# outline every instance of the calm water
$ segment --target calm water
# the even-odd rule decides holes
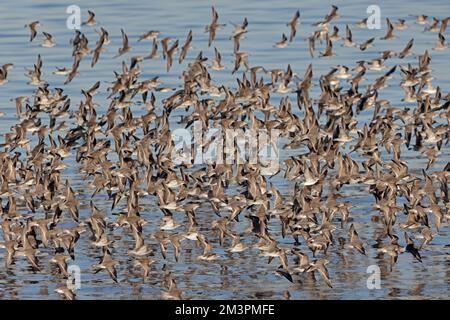
[[[229,38],[233,29],[230,21],[240,24],[246,16],[249,22],[248,33],[241,42],[241,51],[249,51],[251,66],[262,65],[267,69],[291,67],[301,78],[309,64],[313,62],[314,80],[337,65],[355,66],[355,61],[375,58],[386,49],[400,51],[411,38],[415,39],[413,53],[420,54],[436,45],[437,33],[423,33],[424,26],[415,24],[413,15],[422,13],[440,18],[450,16],[450,4],[443,1],[377,1],[381,8],[382,30],[362,30],[352,25],[366,16],[366,8],[374,1],[322,1],[223,1],[102,1],[45,1],[17,0],[12,4],[0,3],[0,64],[15,63],[8,77],[10,82],[0,88],[0,111],[7,113],[0,120],[0,135],[8,132],[16,120],[14,103],[9,99],[23,95],[30,96],[34,88],[27,85],[24,68],[31,68],[40,52],[44,60],[43,77],[53,87],[61,87],[72,99],[72,108],[76,108],[82,97],[79,90],[88,88],[98,80],[102,81],[101,88],[95,100],[101,104],[97,109],[99,116],[106,110],[106,88],[114,78],[113,70],[120,71],[122,59],[128,62],[132,55],[149,55],[152,46],[148,41],[136,42],[141,34],[152,29],[161,31],[160,39],[167,36],[180,39],[180,46],[191,28],[194,36],[193,47],[181,67],[176,60],[170,73],[165,72],[166,65],[162,58],[144,61],[140,79],[160,76],[164,86],[176,88],[181,85],[179,75],[188,62],[196,57],[201,49],[206,57],[214,57],[214,46],[219,49],[227,69],[223,71],[210,71],[214,81],[235,88],[236,82],[230,73],[233,67],[232,42]],[[218,243],[218,237],[209,231],[210,221],[216,217],[206,205],[197,212],[201,228],[222,256],[216,263],[202,263],[195,259],[202,250],[185,241],[179,264],[175,263],[170,245],[167,260],[162,259],[156,244],[147,236],[158,228],[162,217],[153,197],[146,197],[141,201],[145,209],[141,214],[150,223],[144,227],[146,242],[155,245],[155,264],[150,279],[143,283],[140,270],[133,269],[132,260],[125,253],[134,246],[131,234],[122,229],[110,230],[109,235],[116,242],[112,245],[115,258],[121,261],[118,271],[120,283],[115,285],[106,273],[93,274],[92,268],[101,252],[90,244],[87,233],[78,241],[76,263],[81,269],[82,288],[76,293],[79,299],[115,298],[128,299],[156,299],[160,297],[164,263],[172,271],[186,298],[244,299],[281,298],[287,289],[294,299],[448,298],[450,279],[449,263],[444,260],[449,253],[450,229],[447,222],[440,233],[422,253],[423,263],[416,262],[409,254],[402,254],[392,272],[388,269],[388,258],[378,259],[373,248],[375,235],[382,231],[382,224],[369,220],[378,213],[373,209],[374,199],[363,186],[343,186],[341,193],[346,199],[358,206],[350,211],[356,227],[366,246],[367,256],[337,249],[337,243],[329,251],[329,269],[334,288],[330,289],[320,279],[315,283],[306,276],[292,284],[274,275],[276,261],[267,266],[267,259],[258,257],[255,248],[229,257]],[[66,29],[66,6],[79,4],[85,21],[88,9],[94,11],[99,24],[108,30],[112,41],[93,70],[89,67],[90,56],[82,61],[79,75],[67,86],[62,85],[66,77],[52,75],[56,67],[70,67],[72,63],[70,40],[74,31]],[[32,272],[24,259],[18,258],[10,270],[5,270],[2,249],[0,255],[0,299],[58,299],[54,289],[66,282],[48,262],[49,256],[40,257],[43,272]],[[354,48],[344,48],[335,42],[336,58],[324,59],[310,58],[306,37],[315,29],[310,25],[328,14],[332,3],[338,6],[341,17],[331,25],[339,26],[341,36],[345,34],[345,24],[351,25],[354,41],[360,43],[372,37],[376,37],[375,46],[362,53]],[[64,162],[72,165],[64,171],[84,204],[80,207],[80,217],[85,218],[90,215],[89,202],[92,190],[88,190],[74,159],[69,157]],[[432,52],[433,86],[440,86],[446,95],[450,89],[449,50],[441,52]],[[44,25],[40,30],[54,35],[57,45],[53,48],[40,47],[42,35],[29,44],[29,32],[23,25],[38,19]],[[286,25],[298,8],[302,12],[296,40],[286,49],[273,48],[273,44],[290,31]],[[388,83],[392,86],[380,91],[379,99],[388,99],[394,107],[407,107],[402,101],[403,91],[398,88],[400,74],[398,70]],[[211,4],[215,5],[220,15],[220,21],[228,25],[218,32],[215,44],[207,49],[208,36],[203,27],[210,22]],[[411,28],[395,31],[396,41],[378,41],[386,32],[385,17],[395,21],[399,18],[406,19]],[[382,270],[381,290],[367,290],[367,266],[378,264]],[[404,148],[402,155],[416,174],[426,165],[427,159]],[[133,51],[118,59],[112,59],[121,45],[120,28],[128,34]],[[273,219],[270,225],[271,232],[283,246],[293,246],[292,237],[281,238],[278,219]],[[109,221],[115,220],[105,194],[94,199],[97,206],[107,212]],[[284,196],[292,194],[293,184],[276,177],[273,182]],[[449,160],[449,146],[443,146],[440,157],[431,171],[442,168]],[[88,37],[91,49],[99,37],[93,27],[83,27],[81,31]],[[417,57],[413,55],[401,61],[396,58],[387,61],[386,66],[391,67],[398,63],[417,65]],[[371,118],[373,109],[358,115],[360,128]],[[365,85],[385,73],[367,71]],[[247,228],[249,223],[244,218],[236,231]],[[347,236],[347,231],[338,229],[334,237]],[[158,105],[169,94],[157,93]],[[272,94],[273,104],[277,105],[280,94]],[[404,217],[399,217],[396,226],[399,235],[404,235],[398,225]],[[254,243],[255,236],[243,239],[246,244]],[[137,107],[133,112],[135,117],[144,112]],[[183,222],[184,215],[175,215],[178,221]],[[317,44],[316,51],[322,51],[324,46]],[[317,94],[321,89],[317,86],[311,90]],[[282,160],[294,152],[282,154]],[[176,111],[173,115],[182,115],[183,111]],[[114,213],[124,209],[122,204]],[[311,254],[302,244],[303,251]]]

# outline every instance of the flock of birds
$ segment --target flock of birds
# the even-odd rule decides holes
[[[102,254],[91,272],[106,271],[114,282],[118,282],[113,233],[120,228],[134,239],[134,247],[129,248],[128,255],[135,267],[141,269],[144,281],[150,277],[153,265],[158,259],[179,261],[187,247],[199,250],[197,259],[210,263],[223,259],[239,259],[240,253],[251,249],[267,259],[274,272],[292,282],[298,277],[320,275],[326,285],[334,287],[327,268],[329,249],[354,250],[356,254],[366,255],[368,244],[361,239],[351,212],[355,205],[342,200],[339,191],[347,185],[362,185],[374,198],[372,222],[384,227],[373,246],[380,257],[388,255],[392,269],[402,253],[411,254],[411,259],[422,262],[421,251],[430,244],[450,218],[449,190],[450,162],[443,168],[435,168],[442,146],[449,143],[450,96],[432,85],[430,49],[418,55],[417,64],[397,65],[387,69],[384,63],[395,56],[402,59],[412,54],[413,38],[401,52],[384,51],[378,59],[357,61],[354,68],[338,65],[313,84],[313,65],[309,65],[302,79],[291,68],[267,70],[262,66],[251,66],[248,53],[240,50],[241,39],[248,31],[249,22],[245,19],[241,25],[236,25],[232,36],[235,60],[231,74],[243,73],[237,79],[237,89],[215,85],[209,70],[226,70],[218,50],[211,61],[200,53],[189,61],[181,76],[183,83],[180,89],[173,92],[163,87],[160,78],[140,79],[142,62],[147,59],[157,59],[161,50],[169,72],[177,55],[181,65],[192,48],[193,35],[191,30],[183,46],[179,49],[179,41],[168,37],[159,40],[161,33],[154,30],[146,32],[137,40],[152,42],[150,56],[132,56],[130,63],[123,62],[121,71],[108,89],[110,102],[105,114],[98,115],[95,97],[100,88],[100,81],[81,92],[83,98],[76,109],[62,88],[52,88],[42,77],[43,60],[39,54],[33,69],[26,72],[30,85],[37,87],[31,97],[15,97],[18,121],[4,137],[0,154],[0,225],[4,265],[6,269],[14,268],[15,260],[26,258],[35,272],[43,270],[46,262],[58,267],[54,270],[62,280],[69,277],[68,267],[82,253],[77,245],[81,237],[89,237],[92,246],[86,249]],[[203,128],[218,127],[225,129],[277,129],[290,142],[280,147],[299,151],[283,162],[278,172],[271,176],[261,175],[262,164],[174,164],[170,122],[172,112],[178,108],[189,112],[178,124],[190,128],[195,121],[201,121]],[[374,45],[375,37],[357,44],[348,25],[343,37],[336,25],[330,32],[331,24],[339,18],[338,8],[333,6],[331,12],[314,25],[318,29],[309,36],[310,55],[315,56],[316,43],[325,43],[319,57],[333,57],[336,43],[362,51]],[[108,31],[101,27],[95,48],[90,47],[87,37],[78,29],[71,41],[74,62],[71,68],[59,68],[53,73],[66,77],[65,86],[79,75],[78,69],[83,59],[91,58],[91,67],[95,66],[110,43]],[[63,161],[73,155],[88,186],[93,190],[89,217],[80,217],[78,208],[84,204],[64,173],[68,165]],[[378,96],[396,72],[402,76],[399,89],[404,91],[409,108],[398,108]],[[449,18],[428,20],[428,16],[420,15],[414,23],[426,25],[426,32],[438,33],[436,45],[432,50],[441,51],[447,49],[445,34]],[[428,159],[427,167],[418,172],[411,172],[401,154],[405,146]],[[162,298],[177,299],[184,297],[172,271],[165,269]],[[145,196],[154,199],[161,212],[162,221],[148,221],[140,203]],[[283,48],[295,41],[301,15],[298,10],[288,24],[291,32],[273,46]],[[212,7],[212,22],[204,28],[209,35],[208,46],[213,45],[217,34],[224,24],[219,23],[219,13]],[[404,19],[394,24],[387,18],[387,33],[379,41],[393,40],[397,31],[409,27]],[[293,183],[292,194],[282,194],[271,181],[275,176]],[[277,106],[271,103],[271,93],[294,94],[298,97],[295,105],[284,95]],[[117,58],[133,50],[126,33],[122,30],[123,46],[117,50]],[[0,71],[0,85],[7,85],[8,75],[14,70],[12,64],[4,64]],[[367,70],[383,73],[374,82],[360,88]],[[76,292],[64,284],[55,290],[67,299],[75,299]],[[107,195],[111,210],[100,210],[95,203],[100,194]],[[373,109],[373,117],[361,126],[357,116],[367,109]],[[35,41],[41,25],[36,21],[27,25],[31,33],[30,41]],[[53,48],[56,42],[50,33],[44,32],[43,47]],[[212,221],[205,221],[201,210],[213,211],[218,217]],[[86,27],[97,25],[94,12],[89,11],[89,19],[82,24]],[[154,233],[146,234],[142,228],[147,224],[160,225]],[[145,106],[145,114],[138,117],[132,115],[137,104]],[[170,96],[159,104],[156,97],[159,92],[170,92]],[[312,86],[320,86],[320,96],[314,99],[310,94]],[[337,229],[346,230],[348,238],[332,236]],[[198,225],[208,227],[216,237],[207,236]],[[280,237],[294,240],[290,246],[280,244]],[[355,25],[360,28],[367,28],[367,18]],[[217,245],[226,249],[227,256],[217,253]],[[275,224],[280,226],[281,235],[274,235]],[[242,232],[236,231],[241,224],[248,227]],[[230,194],[232,185],[240,192]],[[354,160],[357,153],[364,161]],[[50,256],[44,260],[43,250]]]

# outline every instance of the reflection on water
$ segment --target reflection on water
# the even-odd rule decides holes
[[[236,81],[230,74],[233,64],[230,21],[239,23],[248,16],[249,31],[241,43],[241,50],[250,52],[250,65],[262,65],[267,69],[286,68],[289,63],[296,74],[303,75],[308,65],[313,62],[314,82],[318,84],[318,77],[337,65],[355,66],[355,60],[376,58],[384,50],[401,50],[411,38],[415,39],[413,53],[420,54],[434,46],[437,34],[423,33],[423,26],[416,25],[410,15],[423,13],[441,18],[450,12],[450,5],[440,1],[425,2],[415,1],[380,2],[382,22],[387,14],[394,20],[405,18],[410,26],[408,30],[395,30],[398,38],[395,42],[378,41],[361,56],[360,50],[335,45],[337,56],[330,59],[310,58],[307,37],[314,29],[313,24],[329,12],[329,7],[316,1],[278,1],[271,4],[260,1],[214,1],[222,22],[228,25],[218,32],[216,41],[211,48],[207,47],[208,37],[203,27],[210,22],[210,1],[115,1],[109,4],[103,1],[77,1],[86,19],[87,9],[94,10],[100,24],[109,31],[112,42],[93,70],[85,63],[81,63],[80,76],[67,86],[63,85],[64,78],[52,74],[56,67],[72,66],[70,40],[74,32],[65,28],[66,8],[73,0],[50,3],[19,0],[11,7],[0,3],[0,64],[15,63],[7,85],[0,87],[0,104],[6,115],[0,118],[0,134],[6,134],[15,122],[15,105],[9,99],[22,95],[30,95],[33,88],[26,85],[23,69],[32,67],[38,53],[44,57],[44,78],[54,87],[61,87],[73,99],[72,106],[76,106],[82,98],[80,91],[100,80],[104,89],[114,80],[113,71],[121,68],[122,59],[112,59],[121,45],[120,28],[125,28],[134,52],[122,57],[127,60],[133,55],[148,55],[151,49],[149,42],[136,42],[139,36],[150,29],[160,30],[162,35],[184,40],[190,28],[194,35],[193,48],[188,54],[186,62],[180,66],[176,61],[170,73],[165,72],[166,64],[162,59],[146,60],[142,65],[142,79],[159,76],[164,85],[179,89],[181,82],[178,77],[187,63],[196,57],[201,49],[206,57],[214,57],[214,46],[220,50],[227,69],[222,71],[210,71],[215,82],[236,88]],[[166,260],[162,259],[157,243],[146,239],[155,251],[155,261],[149,279],[144,283],[140,273],[127,253],[135,245],[130,232],[121,228],[107,231],[115,242],[112,246],[115,259],[120,261],[118,268],[119,284],[114,284],[105,271],[94,275],[92,265],[97,263],[102,251],[92,245],[86,232],[78,242],[76,263],[80,266],[82,285],[76,296],[81,299],[117,298],[128,299],[158,299],[163,289],[161,282],[165,268],[172,271],[185,297],[195,299],[209,298],[222,299],[283,299],[288,294],[294,299],[448,298],[450,279],[447,257],[450,231],[447,222],[442,226],[440,233],[422,253],[423,263],[416,261],[408,254],[402,254],[392,271],[387,257],[377,257],[375,237],[383,231],[382,223],[373,223],[370,218],[378,213],[373,209],[374,199],[363,185],[349,185],[340,190],[343,200],[357,205],[350,212],[361,238],[366,245],[367,257],[341,248],[337,241],[329,251],[329,269],[334,288],[328,288],[318,276],[317,281],[309,276],[295,277],[293,285],[274,274],[275,262],[268,266],[266,258],[258,257],[256,248],[232,255],[219,246],[217,234],[210,230],[210,221],[217,218],[207,204],[196,211],[201,228],[222,258],[214,262],[201,262],[195,258],[203,251],[190,241],[184,243],[179,263],[173,259],[173,248],[169,246]],[[18,258],[11,269],[0,268],[0,299],[58,298],[53,289],[66,282],[49,262],[50,249],[41,248],[41,272],[33,272],[25,258]],[[82,220],[90,215],[89,204],[93,190],[86,188],[86,181],[72,155],[64,160],[72,165],[65,170],[62,179],[69,178],[83,205],[79,207]],[[363,18],[370,1],[350,2],[334,1],[342,15],[335,23],[344,35],[345,24],[352,25]],[[432,52],[433,85],[442,87],[445,95],[450,88],[448,52]],[[147,236],[158,229],[162,215],[153,197],[143,197],[141,216],[150,223],[143,227]],[[39,46],[41,37],[32,43],[28,42],[28,32],[22,25],[35,20],[41,21],[43,30],[50,32],[56,39],[56,47],[47,49]],[[302,12],[296,42],[284,49],[272,48],[283,32],[287,33],[286,24],[298,8]],[[404,92],[394,85],[400,82],[398,71],[388,83],[392,85],[380,92],[380,99],[388,99],[395,108],[409,105],[401,101]],[[409,164],[411,173],[420,174],[428,160],[402,146],[402,156]],[[367,266],[375,264],[381,268],[381,290],[367,290]],[[378,39],[386,33],[384,21],[381,30],[362,30],[352,27],[354,40],[359,43],[373,37]],[[282,238],[279,221],[271,221],[270,232],[284,246],[294,246],[292,237]],[[272,181],[283,195],[292,195],[293,183],[276,176]],[[114,221],[107,195],[101,194],[95,197],[95,205],[109,214],[108,221]],[[102,114],[108,106],[106,89],[101,90],[96,97],[98,114]],[[441,169],[450,159],[448,145],[443,147],[434,167]],[[389,60],[388,68],[400,63],[417,63],[417,55],[401,60],[394,58]],[[93,28],[83,28],[92,49],[98,36]],[[371,110],[360,113],[358,128],[370,121],[372,114]],[[367,83],[372,82],[383,73],[368,71]],[[283,152],[281,160],[287,159],[290,155],[306,151],[300,149]],[[347,237],[347,231],[337,228],[334,238]],[[173,126],[177,127],[175,121],[185,112],[177,109],[173,114]],[[255,236],[241,239],[247,245],[256,244]],[[159,102],[171,94],[160,92],[156,95]],[[278,105],[281,94],[272,95],[273,105]],[[250,225],[245,218],[239,227],[241,232]],[[145,113],[139,106],[133,112],[136,117]],[[316,84],[310,93],[318,96],[320,89]],[[122,202],[115,212],[126,209]],[[0,250],[0,261],[4,261],[4,250]],[[175,217],[183,223],[184,214]],[[390,159],[383,149],[383,159]],[[358,155],[354,153],[354,160],[361,161]],[[72,226],[67,220],[62,226]]]

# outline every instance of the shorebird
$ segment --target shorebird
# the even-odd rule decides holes
[[[181,226],[181,224],[176,223],[173,217],[169,215],[163,217],[163,225],[159,228],[164,231],[165,230],[173,230]]]
[[[446,49],[447,49],[448,44],[446,42],[445,38],[442,33],[439,33],[438,36],[438,40],[436,45],[433,49],[433,50],[438,51],[442,51]]]
[[[118,283],[116,266],[120,263],[112,258],[112,256],[108,247],[104,247],[103,250],[103,256],[99,264],[97,264],[93,266],[94,270],[94,273],[97,273],[102,270],[106,270],[110,276],[112,280],[116,283]]]
[[[394,27],[389,18],[386,18],[387,26],[387,31],[385,36],[380,38],[382,40],[392,40],[396,38],[397,37],[393,34],[394,28]]]
[[[439,32],[440,28],[439,27],[440,20],[434,16],[432,24],[430,26],[426,27],[424,31],[431,32]]]
[[[108,33],[105,29],[101,28],[101,32],[99,40],[97,41],[95,49],[93,51],[93,55],[91,63],[91,68],[94,67],[98,60],[101,53],[105,52],[107,50],[102,46],[109,44],[109,37]]]
[[[13,99],[11,99],[11,101],[15,101],[16,105],[17,118],[18,117],[20,118],[21,114],[22,116],[23,105],[25,102],[29,103],[29,100],[27,96],[20,96]]]
[[[76,295],[74,291],[70,289],[65,286],[62,286],[55,289],[55,292],[63,296],[67,300],[75,300],[76,296]]]
[[[141,231],[138,231],[135,226],[132,226],[133,234],[133,236],[135,240],[135,245],[134,249],[129,251],[128,254],[136,257],[140,257],[150,255],[153,251],[149,246],[144,243],[144,239],[141,233]]]
[[[300,12],[301,11],[297,10],[294,16],[291,21],[287,23],[287,26],[289,26],[291,30],[289,38],[289,42],[292,42],[294,39],[296,35],[297,29],[297,25],[299,24]]]
[[[300,249],[294,247],[291,252],[296,255],[298,259],[298,263],[297,264],[292,270],[293,273],[296,274],[307,272],[311,265],[310,261],[308,256],[300,251]]]
[[[81,58],[79,55],[75,55],[74,60],[74,61],[71,68],[70,67],[70,71],[67,75],[67,77],[64,83],[66,85],[69,83],[79,74],[78,69],[80,64]]]
[[[38,55],[36,64],[34,66],[34,70],[26,70],[27,72],[25,75],[30,78],[30,82],[28,82],[28,84],[37,86],[41,85],[45,83],[45,81],[41,79],[42,69],[42,67],[43,63],[40,55]]]
[[[133,264],[135,267],[139,267],[142,268],[143,272],[143,279],[144,281],[149,278],[151,269],[151,267],[155,262],[154,260],[147,258],[141,258],[136,260],[135,260]]]
[[[16,247],[15,250],[15,255],[18,256],[26,257],[34,270],[36,270],[40,271],[41,269],[39,266],[39,261],[36,255],[40,251],[34,247],[30,241],[29,235],[28,226],[25,226],[23,231],[22,234],[22,246],[20,247]],[[9,249],[7,248],[6,248],[8,252],[9,255]]]
[[[352,47],[356,45],[353,41],[352,38],[352,34],[351,30],[347,24],[346,26],[346,35],[344,39],[343,38],[344,42],[342,46],[347,47]]]
[[[235,28],[234,30],[231,38],[233,38],[235,43],[235,52],[239,50],[239,46],[236,46],[236,42],[238,42],[242,35],[248,32],[247,28],[248,26],[248,21],[246,17],[245,16],[243,23],[240,25],[235,24],[231,22],[231,23]]]
[[[60,253],[56,253],[50,260],[50,262],[55,264],[58,266],[59,270],[59,271],[64,277],[68,277],[69,276],[68,272],[68,268],[67,261],[71,259],[69,256],[65,256],[64,254]]]
[[[416,16],[416,23],[422,25],[427,24],[429,23],[427,19],[428,19],[428,16],[426,15],[420,15]]]
[[[228,249],[226,250],[232,253],[237,253],[242,252],[248,249],[248,247],[244,244],[241,242],[239,234],[234,234],[232,233],[230,234],[233,240],[232,241],[232,246]]]
[[[0,248],[6,250],[6,257],[4,258],[5,264],[5,268],[8,269],[11,265],[13,262],[14,257],[16,252],[15,244],[16,244],[14,240],[10,240],[0,244]],[[5,230],[2,231],[5,232]]]
[[[409,28],[408,24],[407,24],[405,19],[398,19],[398,22],[394,24],[395,28],[399,30],[404,30],[408,28]]]
[[[167,50],[166,56],[167,62],[166,67],[166,71],[169,72],[171,67],[173,63],[173,56],[174,56],[176,51],[178,47],[178,40],[176,40],[172,46]]]
[[[336,19],[340,16],[338,12],[338,7],[334,5],[332,5],[332,9],[331,9],[330,13],[325,16],[324,20],[318,22],[312,25],[322,27],[328,26],[328,24],[332,21]]]
[[[5,84],[9,81],[7,79],[8,73],[11,69],[12,70],[14,65],[11,63],[7,63],[9,64],[4,64],[0,69],[0,86]]]
[[[181,64],[185,58],[189,49],[191,48],[192,38],[193,40],[192,30],[190,30],[188,34],[187,38],[184,45],[182,47],[179,58],[179,64]]]
[[[293,279],[291,273],[290,275],[289,271],[285,269],[281,266],[274,272],[277,274],[284,277],[289,281],[292,283],[293,283]]]
[[[314,57],[315,47],[315,42],[318,36],[318,34],[316,33],[314,33],[308,37],[308,43],[310,55],[312,57]]]
[[[181,300],[182,298],[182,291],[177,287],[176,282],[171,276],[168,282],[169,282],[168,291],[164,291],[162,294],[162,298],[166,300]]]
[[[31,33],[30,38],[30,42],[34,41],[33,40],[37,35],[37,29],[42,26],[39,21],[34,21],[24,27],[28,27]]]
[[[398,243],[399,238],[395,235],[391,235],[392,239],[389,245],[378,248],[377,251],[380,253],[387,253],[391,258],[391,266],[397,262],[398,256],[401,251],[400,245]]]
[[[406,247],[404,248],[405,252],[408,252],[412,254],[414,258],[418,260],[420,262],[422,262],[422,259],[418,249],[415,246],[413,240],[409,237],[407,233],[405,231],[404,236],[405,234]]]
[[[360,45],[359,47],[361,51],[365,51],[366,49],[372,47],[373,45],[373,41],[374,43],[375,38],[373,37],[361,44]]]
[[[368,18],[365,18],[360,21],[356,23],[356,26],[359,28],[366,29],[368,27],[367,24]]]
[[[207,239],[203,235],[199,234],[197,238],[199,242],[200,242],[204,249],[203,254],[198,256],[197,259],[200,260],[207,261],[211,261],[215,260],[219,258],[219,255],[211,252],[212,250],[212,246]]]
[[[205,32],[209,32],[208,47],[210,47],[212,43],[215,39],[217,30],[225,26],[225,24],[220,24],[218,23],[219,15],[213,5],[212,8],[212,22],[208,25],[205,28]]]
[[[62,67],[63,68],[56,67],[56,70],[52,72],[53,74],[57,75],[61,75],[66,76],[70,74],[72,70],[72,68]]]
[[[131,51],[133,49],[129,45],[128,37],[123,29],[121,29],[122,39],[122,47],[118,49],[118,53],[112,58],[116,58]]]
[[[335,41],[341,40],[342,38],[339,34],[339,28],[335,26],[333,28],[333,33],[329,36],[330,40],[334,42]]]
[[[44,41],[43,39],[42,47],[50,48],[55,46],[56,44],[54,40],[52,35],[46,32],[43,32],[43,34],[45,37]]]
[[[364,255],[366,255],[366,252],[364,247],[362,243],[356,230],[355,229],[353,224],[351,224],[350,227],[349,231],[350,237],[350,243],[349,247],[352,248],[356,249],[359,252]]]
[[[274,46],[278,48],[283,48],[287,47],[288,43],[288,39],[284,33],[282,35],[282,39],[280,41],[276,42]]]
[[[98,23],[97,22],[95,19],[95,13],[93,12],[94,11],[88,10],[88,19],[86,21],[82,22],[82,25],[93,26],[94,26]]]
[[[329,262],[328,260],[324,259],[319,259],[312,263],[311,263],[310,267],[305,271],[314,273],[315,271],[319,272],[326,284],[331,288],[333,288],[332,283],[330,279],[328,270],[326,266]]]
[[[150,55],[144,57],[144,59],[154,59],[158,57],[157,50],[158,52],[158,46],[156,38],[154,39],[153,40],[152,46],[152,50],[150,54]]]
[[[169,235],[169,240],[172,245],[174,249],[174,257],[176,261],[177,262],[178,262],[181,251],[181,241],[185,240],[185,236],[182,234],[174,234],[170,236]]]
[[[332,42],[329,38],[328,34],[327,33],[326,40],[326,48],[324,52],[322,53],[321,53],[320,57],[331,57],[336,55],[332,50],[333,46]]]
[[[159,35],[160,35],[160,31],[154,30],[150,30],[142,35],[137,41],[139,42],[143,40],[156,40]]]
[[[424,247],[430,243],[437,234],[432,233],[432,232],[430,228],[431,227],[423,226],[420,237],[423,238],[423,242],[421,244],[418,249],[419,250],[423,249]]]
[[[412,45],[413,47],[414,39],[411,39],[407,44],[405,48],[400,52],[399,51],[398,56],[401,60],[402,59],[412,54],[411,51]]]
[[[225,66],[222,65],[221,60],[222,59],[221,56],[220,52],[216,49],[218,48],[214,48],[215,54],[215,58],[211,67],[213,70],[217,70],[217,71],[225,69]]]

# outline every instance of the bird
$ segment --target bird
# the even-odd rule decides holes
[[[429,32],[438,32],[440,29],[438,25],[439,25],[440,20],[434,16],[432,24],[430,26],[426,27],[424,31]]]
[[[82,25],[93,26],[94,26],[98,23],[97,22],[95,19],[95,13],[93,12],[94,11],[88,10],[88,19],[86,21],[82,22]]]
[[[2,249],[6,249],[6,257],[4,258],[5,266],[6,269],[9,269],[14,260],[14,257],[16,253],[15,242],[14,240],[10,240],[2,243],[0,243],[0,248]]]
[[[325,282],[330,288],[333,288],[332,283],[330,279],[328,270],[326,266],[329,262],[328,260],[324,259],[318,259],[310,265],[306,272],[312,272],[313,274],[317,271]]]
[[[112,58],[116,58],[131,51],[133,49],[129,45],[128,37],[123,29],[121,29],[122,39],[122,47],[118,49],[118,53]]]
[[[355,249],[359,252],[364,255],[366,255],[366,252],[364,247],[362,243],[356,230],[355,229],[353,224],[351,224],[350,227],[349,231],[350,237],[350,247]]]
[[[391,241],[389,245],[377,248],[377,252],[380,253],[386,253],[390,256],[391,260],[391,266],[397,262],[398,258],[398,256],[401,251],[400,244],[399,246],[398,241],[399,239],[397,235],[393,234],[392,236],[391,234]]]
[[[405,252],[408,252],[412,254],[414,258],[420,262],[422,262],[422,259],[418,249],[415,246],[413,240],[409,237],[407,233],[405,232],[404,234],[406,243],[406,247],[404,248]]]
[[[61,67],[56,67],[56,70],[52,72],[52,74],[59,75],[61,75],[66,76],[70,74],[72,70],[71,68],[63,67],[59,68]]]
[[[405,48],[400,52],[399,51],[398,56],[401,60],[402,59],[412,54],[411,51],[411,49],[414,43],[414,39],[411,39],[407,44]]]
[[[408,24],[407,24],[405,19],[398,19],[398,22],[394,24],[395,28],[399,30],[404,30],[408,28],[409,27]]]
[[[280,41],[276,42],[274,46],[278,48],[283,48],[287,47],[288,43],[288,39],[284,33],[282,35],[282,39]]]
[[[153,39],[152,46],[152,50],[150,54],[150,55],[144,57],[144,59],[154,59],[158,57],[157,50],[158,52],[158,45],[156,39]]]
[[[181,241],[185,240],[185,238],[183,234],[174,234],[170,236],[169,235],[169,240],[172,245],[173,245],[174,251],[174,257],[177,263],[179,260],[179,258],[181,250]]]
[[[77,55],[74,57],[74,61],[71,68],[70,67],[70,71],[67,75],[67,77],[64,83],[66,85],[72,81],[79,73],[78,70],[80,63],[81,59],[79,55]]]
[[[37,35],[37,29],[42,26],[39,21],[34,21],[29,24],[24,26],[29,28],[31,34],[30,37],[30,42],[32,42]]]
[[[212,43],[215,39],[217,30],[225,26],[225,24],[220,24],[218,23],[219,15],[213,5],[212,8],[212,22],[208,25],[205,28],[205,32],[209,32],[208,47],[210,47]]]
[[[50,260],[50,262],[56,264],[58,267],[60,272],[63,276],[67,278],[69,276],[68,272],[68,268],[67,261],[71,259],[69,256],[65,256],[64,254],[60,253],[56,253]]]
[[[291,30],[289,38],[289,42],[292,42],[296,36],[297,28],[297,26],[299,22],[300,15],[300,11],[298,9],[291,21],[287,23],[287,26],[289,26]]]
[[[438,51],[442,51],[446,49],[448,45],[447,44],[445,38],[442,33],[439,33],[438,36],[438,40],[436,45],[433,49],[433,50]]]
[[[423,15],[420,15],[416,16],[416,23],[421,25],[428,24],[428,17],[429,16],[421,14]]]
[[[182,291],[179,289],[178,288],[175,279],[174,279],[171,277],[169,281],[168,291],[164,291],[162,294],[162,299],[167,300],[181,300],[182,298]]]
[[[218,48],[214,48],[215,55],[215,59],[213,61],[211,68],[214,70],[219,71],[225,69],[225,66],[222,65],[221,60],[222,60],[220,52],[216,49]]]
[[[233,240],[232,242],[232,246],[228,249],[227,250],[232,253],[237,253],[242,252],[248,249],[248,247],[244,244],[241,242],[239,234],[234,234],[232,233],[230,234]]]
[[[215,260],[219,258],[219,255],[211,252],[212,250],[212,246],[206,238],[201,234],[200,233],[197,237],[198,240],[203,247],[204,249],[203,254],[199,255],[197,258],[198,260],[207,261],[211,261]]]
[[[335,56],[335,54],[332,50],[333,46],[332,42],[329,38],[328,34],[327,33],[326,40],[326,48],[324,52],[319,56],[324,57],[330,57]]]
[[[389,18],[386,18],[386,22],[388,27],[385,36],[380,38],[382,40],[392,40],[396,38],[397,37],[393,34],[394,28],[394,27]]]
[[[101,53],[105,52],[106,50],[103,46],[109,44],[109,37],[108,33],[105,29],[101,28],[101,32],[99,40],[97,41],[95,49],[92,51],[93,55],[91,62],[91,68],[93,68],[98,61],[99,58]]]
[[[178,40],[176,40],[171,47],[167,50],[166,61],[166,71],[169,72],[171,67],[172,67],[173,62],[173,58],[178,48]]]
[[[356,25],[358,28],[367,29],[368,27],[367,23],[368,19],[369,18],[366,18],[362,19],[363,20],[357,22]]]
[[[135,260],[133,264],[135,267],[139,267],[142,268],[143,272],[143,279],[144,281],[149,278],[150,274],[151,267],[155,262],[154,260],[147,258],[141,258],[136,260]]]
[[[104,248],[103,246],[103,256],[99,264],[97,264],[93,266],[94,270],[94,273],[97,273],[102,270],[106,270],[110,276],[112,280],[116,283],[118,283],[117,272],[116,267],[119,263],[118,261],[114,260],[113,259],[109,248],[105,246]]]
[[[187,38],[184,45],[182,47],[179,58],[179,64],[181,64],[185,58],[189,49],[190,49],[193,37],[192,32],[192,30],[190,30],[188,34]]]
[[[347,24],[346,26],[346,37],[345,35],[343,46],[346,47],[352,47],[356,45],[353,41],[352,38],[352,34],[351,30]]]
[[[55,46],[56,44],[54,40],[52,35],[46,32],[43,32],[45,38],[42,44],[42,47],[50,48]]]
[[[11,63],[7,63],[9,64],[4,64],[0,69],[0,87],[8,82],[7,78],[8,74],[9,71],[13,69],[14,65]]]
[[[141,36],[139,38],[137,41],[139,42],[145,40],[152,40],[152,41],[156,40],[159,35],[160,35],[160,31],[156,30],[151,30],[145,33]]]
[[[240,38],[240,36],[246,33],[247,33],[248,21],[246,17],[245,16],[243,23],[240,25],[239,25],[232,23],[235,28],[232,35],[232,38]]]
[[[294,247],[291,251],[292,251],[293,254],[297,256],[298,260],[298,262],[296,266],[292,269],[293,273],[297,274],[307,272],[308,269],[310,268],[311,264],[308,256],[300,251],[300,249]]]
[[[375,39],[373,36],[372,38],[371,38],[365,42],[361,44],[360,45],[359,47],[361,51],[365,51],[368,47],[369,48],[373,46],[373,43]]]
[[[70,289],[65,286],[62,286],[55,289],[55,292],[61,295],[67,300],[74,300],[76,299],[76,295],[74,291]]]
[[[279,275],[284,277],[289,281],[292,283],[293,283],[293,279],[291,275],[288,270],[285,269],[280,266],[275,272]]]

